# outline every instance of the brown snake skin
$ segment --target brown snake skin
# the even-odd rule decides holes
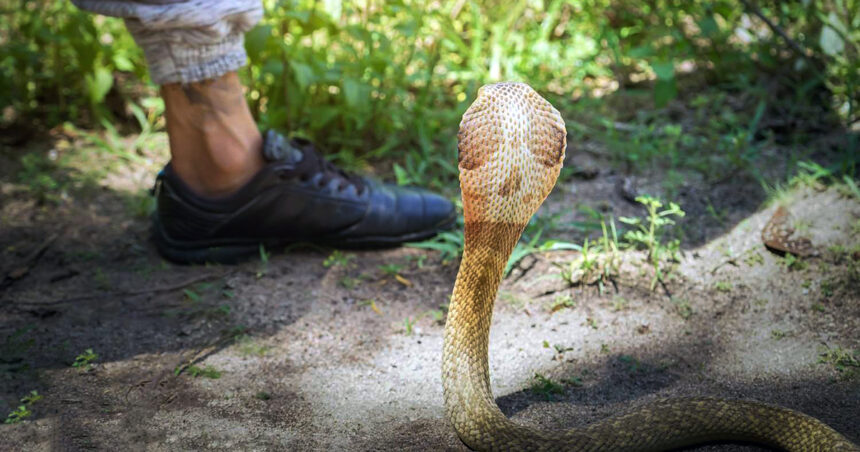
[[[756,402],[701,397],[664,399],[584,427],[564,431],[544,432],[518,425],[507,419],[495,403],[490,386],[488,363],[488,338],[494,301],[505,264],[525,225],[552,189],[562,166],[566,145],[566,129],[559,112],[525,83],[500,83],[481,87],[475,101],[463,116],[458,137],[460,178],[465,221],[465,249],[455,284],[445,331],[442,374],[446,413],[462,441],[472,449],[483,450],[641,451],[664,450],[707,441],[730,440],[750,441],[789,451],[856,451],[860,449],[834,430],[816,419],[788,409]]]

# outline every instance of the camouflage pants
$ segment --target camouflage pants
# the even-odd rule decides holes
[[[129,31],[144,51],[151,77],[156,84],[177,83],[188,83],[218,77],[226,72],[235,71],[247,62],[243,42],[243,34],[254,26],[262,16],[261,0],[138,0],[134,1],[112,0],[71,0],[81,9],[105,15],[123,18]]]

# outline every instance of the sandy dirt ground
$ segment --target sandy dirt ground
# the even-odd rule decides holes
[[[31,389],[42,395],[25,422],[0,426],[0,450],[465,450],[443,415],[440,368],[444,311],[459,262],[443,262],[437,252],[411,248],[345,252],[336,260],[329,249],[301,248],[237,266],[176,266],[162,261],[149,241],[149,220],[129,206],[150,182],[157,158],[126,172],[112,172],[70,192],[60,203],[40,203],[21,187],[15,155],[5,158],[0,188],[0,279],[0,410],[5,417]],[[860,443],[860,379],[857,369],[820,361],[825,351],[860,349],[860,257],[849,252],[860,236],[860,201],[845,191],[799,186],[768,206],[748,190],[750,182],[729,181],[720,186],[699,188],[693,181],[681,190],[688,240],[665,286],[650,291],[651,274],[641,251],[623,251],[620,272],[602,293],[595,284],[570,284],[560,277],[561,269],[579,256],[573,251],[538,253],[524,258],[503,283],[495,309],[490,348],[491,385],[503,412],[520,423],[551,429],[582,425],[664,396],[703,395],[749,399],[787,406],[818,418]],[[574,220],[579,205],[587,202],[615,215],[643,215],[640,207],[623,199],[624,175],[601,171],[586,178],[571,178],[555,189],[542,212]],[[763,247],[760,232],[780,204],[788,209],[798,230],[812,243],[814,254],[793,265]],[[704,192],[726,214],[718,221],[707,216],[695,202]],[[695,450],[761,450],[750,445],[705,445]],[[99,356],[90,363],[73,368],[75,358],[89,348]],[[535,390],[536,374],[555,382],[553,392]],[[643,176],[638,185],[646,188],[656,180]],[[583,155],[579,166],[600,165]],[[570,307],[551,309],[560,300],[570,300]],[[560,230],[556,235],[576,238],[578,233]]]

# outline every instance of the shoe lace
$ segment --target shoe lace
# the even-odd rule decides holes
[[[365,182],[361,177],[338,167],[326,159],[319,153],[315,149],[312,144],[309,149],[303,146],[304,157],[312,159],[314,163],[310,166],[316,168],[310,169],[301,176],[305,180],[310,179],[316,171],[322,172],[323,175],[318,182],[321,187],[326,185],[332,180],[339,180],[337,191],[343,191],[349,185],[353,185],[356,189],[357,194],[362,194],[365,188]]]

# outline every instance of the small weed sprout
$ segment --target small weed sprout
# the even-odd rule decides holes
[[[693,314],[693,310],[688,300],[684,298],[673,297],[672,302],[675,306],[676,313],[683,319],[686,320],[690,318]]]
[[[4,422],[6,424],[14,424],[19,422],[32,415],[30,408],[31,405],[43,398],[36,390],[32,390],[29,394],[20,399],[20,405],[7,415],[7,417]]]
[[[786,269],[791,270],[798,270],[796,271],[804,270],[808,267],[808,263],[799,257],[795,255],[790,253],[786,253],[780,262]]]
[[[271,346],[266,345],[255,342],[254,338],[246,334],[238,335],[235,340],[238,346],[238,351],[241,356],[246,357],[263,357],[268,353],[271,348]]]
[[[579,249],[581,253],[579,257],[570,262],[565,266],[561,266],[561,278],[571,286],[579,284],[596,284],[600,294],[604,293],[606,283],[611,281],[617,275],[620,262],[617,235],[614,219],[610,219],[609,226],[605,221],[601,220],[602,237],[595,243],[585,239],[581,247],[576,245],[575,249]]]
[[[753,252],[744,259],[744,263],[749,266],[762,265],[764,264],[764,257],[758,252]]]
[[[417,320],[410,317],[406,317],[404,320],[404,333],[406,336],[410,336],[413,334],[414,330],[414,325],[416,321]]]
[[[831,280],[825,280],[820,283],[820,289],[823,297],[828,298],[832,297],[834,294],[834,282]]]
[[[259,250],[260,264],[255,276],[258,279],[262,278],[268,271],[268,266],[270,257],[270,253],[267,251],[261,242],[259,245]]]
[[[661,242],[662,231],[667,227],[676,224],[672,217],[682,217],[686,214],[677,203],[669,202],[667,208],[663,209],[664,205],[662,201],[648,195],[643,195],[636,198],[637,202],[645,205],[648,211],[648,215],[645,221],[638,218],[623,217],[619,220],[635,228],[626,232],[623,237],[629,245],[646,249],[648,260],[655,273],[650,286],[652,291],[658,282],[664,281],[664,275],[660,265],[663,260],[677,261],[680,248],[680,240],[674,239],[667,243]]]
[[[355,257],[354,255],[341,252],[340,250],[336,250],[323,261],[323,266],[326,268],[338,267],[347,268],[350,266],[351,262]]]
[[[579,387],[583,386],[583,378],[579,376],[572,376],[568,378],[563,380],[562,379],[563,383],[569,384],[571,386],[575,387]]]
[[[437,325],[443,325],[447,314],[447,305],[441,307],[438,309],[425,311],[424,315],[430,316]]]
[[[93,362],[98,358],[98,354],[94,353],[93,348],[88,348],[82,353],[76,356],[75,360],[71,365],[72,367],[82,369],[88,369],[92,368]]]
[[[404,265],[390,263],[388,264],[379,265],[378,268],[387,276],[392,276],[398,275],[401,271],[403,269]]]
[[[211,379],[219,379],[222,373],[215,368],[211,366],[207,366],[204,368],[195,365],[191,365],[187,370],[189,375],[195,378],[199,377],[203,377]]]
[[[535,373],[534,378],[534,382],[530,388],[531,392],[535,394],[544,397],[548,402],[554,399],[553,395],[559,395],[564,393],[564,386],[553,381],[549,378],[539,373]]]
[[[338,284],[342,287],[348,290],[352,290],[360,285],[365,277],[366,275],[362,274],[356,277],[346,275],[339,279]]]
[[[842,374],[844,378],[851,379],[860,375],[860,352],[849,349],[844,349],[838,346],[833,348],[826,345],[819,355],[819,363],[829,364],[833,365],[834,369]]]
[[[612,309],[614,312],[618,312],[624,310],[628,307],[629,301],[623,297],[617,296],[613,298]]]
[[[549,309],[550,313],[554,313],[560,310],[567,308],[576,308],[576,303],[573,298],[570,294],[564,294],[562,295],[557,295],[549,305]]]
[[[720,292],[729,292],[731,291],[733,287],[732,283],[731,283],[727,281],[719,281],[714,284],[715,289]]]

